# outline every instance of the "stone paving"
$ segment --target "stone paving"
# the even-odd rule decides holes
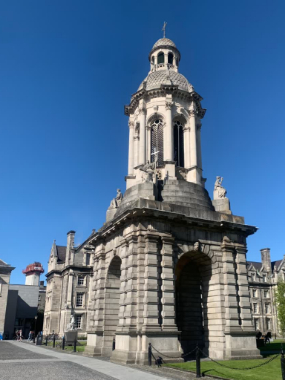
[[[88,380],[167,380],[172,378],[166,376],[147,372],[136,369],[132,367],[123,366],[94,358],[90,358],[75,354],[68,354],[25,343],[12,341],[0,341],[0,380],[32,379],[61,380],[76,380],[74,379]]]

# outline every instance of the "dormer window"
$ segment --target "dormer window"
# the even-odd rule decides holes
[[[162,52],[158,54],[157,59],[157,63],[159,64],[163,64],[164,62],[164,52],[163,54]]]
[[[168,55],[168,64],[174,65],[173,64],[173,55],[174,54],[170,53]]]

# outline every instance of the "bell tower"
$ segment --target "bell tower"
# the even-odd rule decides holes
[[[233,215],[230,210],[226,190],[222,185],[223,178],[217,176],[214,188],[214,198],[213,203],[204,185],[206,180],[202,177],[201,122],[206,112],[201,105],[202,98],[184,76],[179,73],[180,53],[173,41],[164,37],[154,44],[149,55],[150,71],[132,97],[129,105],[125,106],[125,113],[129,118],[129,148],[127,188],[123,196],[120,189],[108,208],[106,222],[101,229],[86,240],[84,247],[85,252],[92,252],[93,272],[88,314],[88,335],[85,353],[89,355],[110,355],[113,362],[146,364],[149,344],[173,361],[182,360],[182,355],[193,351],[197,344],[211,357],[217,359],[251,357],[259,357],[253,325],[246,265],[246,238],[256,232],[256,227],[245,224],[244,217]]]
[[[201,131],[201,120],[204,116],[206,111],[201,105],[202,98],[184,76],[178,72],[181,55],[174,42],[167,38],[161,38],[153,46],[149,54],[150,71],[133,96],[129,105],[125,106],[125,113],[129,118],[129,155],[127,183],[127,189],[141,182],[142,174],[141,172],[152,168],[151,164],[157,161],[154,180],[166,178],[176,180],[182,177],[185,181],[194,183],[204,188],[205,180],[202,176]]]

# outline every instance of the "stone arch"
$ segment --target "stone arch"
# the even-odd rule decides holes
[[[152,123],[157,119],[162,119],[164,123],[164,117],[162,113],[156,111],[156,112],[153,113],[147,117],[146,123],[148,127],[149,128],[150,128]]]
[[[185,354],[194,349],[197,343],[206,353],[215,347],[216,343],[223,339],[223,323],[221,290],[217,273],[217,263],[213,263],[213,254],[199,243],[199,250],[197,243],[188,251],[179,256],[175,269],[176,317],[176,323],[179,331],[181,331],[180,342],[182,348]]]
[[[105,287],[105,297],[104,320],[104,348],[106,352],[111,354],[112,349],[113,345],[113,341],[115,337],[116,330],[119,323],[119,308],[120,296],[121,274],[121,264],[122,262],[119,256],[114,256],[110,263],[107,273]]]

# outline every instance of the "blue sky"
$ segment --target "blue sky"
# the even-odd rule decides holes
[[[175,42],[182,55],[180,71],[203,97],[203,106],[207,111],[202,127],[202,148],[204,175],[207,179],[206,186],[211,196],[216,175],[223,176],[233,213],[244,216],[247,224],[259,226],[259,231],[248,239],[248,259],[259,260],[261,248],[270,247],[272,260],[282,258],[284,253],[283,242],[285,208],[284,151],[285,134],[284,129],[285,112],[284,101],[285,77],[284,73],[285,47],[284,1],[243,0],[165,1],[161,2],[52,0],[0,0],[0,215],[1,259],[16,267],[11,278],[11,283],[24,283],[22,269],[37,259],[46,268],[53,239],[60,245],[66,245],[66,233],[72,229],[76,230],[76,244],[83,242],[93,228],[99,229],[105,220],[106,210],[118,187],[125,190],[124,177],[127,173],[128,120],[122,109],[149,71],[148,54],[152,46],[162,35],[161,29],[164,21],[168,22],[166,36]]]

